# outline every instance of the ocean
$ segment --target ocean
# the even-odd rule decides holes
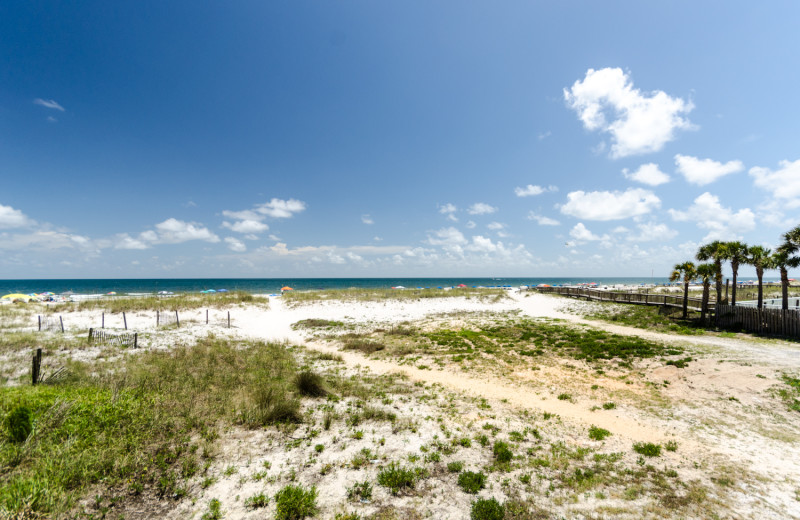
[[[239,290],[255,294],[276,293],[286,285],[296,290],[311,290],[357,288],[388,288],[399,286],[410,288],[422,287],[426,288],[449,287],[465,284],[469,287],[478,286],[487,287],[509,285],[513,287],[543,284],[558,285],[594,282],[601,286],[622,284],[629,285],[669,283],[666,277],[599,277],[535,277],[475,278],[461,277],[457,278],[223,278],[169,279],[34,279],[0,280],[0,295],[12,293],[41,293],[47,291],[59,294],[70,292],[76,294],[105,294],[113,291],[120,295],[134,293],[156,293],[160,291],[167,291],[176,293],[201,291],[211,289]]]

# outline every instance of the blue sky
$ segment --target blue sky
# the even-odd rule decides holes
[[[800,135],[798,2],[703,2],[247,2],[10,2],[0,8],[0,278],[57,277],[499,276],[666,276],[673,264],[690,259],[700,244],[714,238],[775,246],[783,232],[800,223]]]

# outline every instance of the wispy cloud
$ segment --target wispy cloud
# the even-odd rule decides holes
[[[474,215],[478,215],[491,214],[496,212],[499,209],[488,204],[481,202],[479,202],[474,204],[468,209],[468,213]]]
[[[54,100],[50,99],[51,100],[45,100],[40,98],[36,98],[33,102],[35,104],[63,112],[65,112],[65,110],[59,103]]]
[[[374,224],[374,220],[372,218],[369,214],[365,214],[361,216],[361,222],[365,224],[370,225]]]
[[[534,196],[542,194],[548,192],[554,192],[559,191],[557,187],[552,185],[544,187],[537,185],[533,185],[529,184],[525,187],[516,187],[514,191],[517,197],[523,197]]]

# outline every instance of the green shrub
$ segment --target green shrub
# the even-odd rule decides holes
[[[209,503],[209,510],[201,516],[201,520],[218,520],[222,519],[221,504],[218,499],[212,499]]]
[[[463,462],[459,461],[454,461],[447,464],[447,468],[449,472],[454,473],[458,473],[462,471],[464,464]]]
[[[316,502],[318,493],[315,487],[312,486],[310,490],[306,490],[301,486],[288,485],[283,488],[275,495],[276,509],[276,520],[300,520],[315,515],[318,510]]]
[[[571,394],[567,393],[562,393],[557,396],[557,398],[560,400],[569,400],[572,398]]]
[[[607,402],[602,405],[603,409],[608,410],[614,409],[616,408],[616,404],[613,402]]]
[[[351,488],[347,488],[347,499],[355,501],[370,500],[372,496],[372,486],[369,481],[365,480],[365,481],[359,483],[355,483]]]
[[[498,502],[494,497],[490,499],[479,499],[472,504],[470,518],[472,520],[503,520],[505,513],[503,505]]]
[[[252,509],[262,508],[267,506],[269,499],[263,492],[247,498],[244,503],[247,508]]]
[[[377,479],[379,484],[390,489],[392,494],[397,495],[402,489],[413,489],[415,482],[415,473],[413,470],[401,467],[396,462],[392,462],[389,466],[382,470],[378,475]]]
[[[458,484],[464,492],[471,494],[476,494],[481,489],[485,487],[487,476],[481,472],[476,473],[471,471],[467,471],[460,474],[458,478]]]
[[[636,442],[633,446],[634,451],[642,455],[649,457],[655,457],[660,456],[661,450],[661,445],[650,443]]]
[[[668,451],[673,452],[677,451],[678,445],[677,441],[672,440],[668,441],[665,445],[665,449]]]
[[[305,370],[297,374],[295,381],[295,385],[299,393],[302,395],[310,397],[321,397],[327,395],[327,391],[325,387],[324,380],[321,376],[309,370]]]
[[[493,453],[496,461],[502,463],[510,462],[513,458],[513,454],[509,447],[507,443],[502,441],[495,441],[493,448]]]
[[[589,429],[588,433],[590,438],[594,440],[601,441],[607,437],[611,435],[611,431],[592,425]]]
[[[7,417],[6,424],[10,441],[16,443],[22,443],[27,439],[31,432],[33,427],[31,410],[26,406],[21,405],[12,410]]]

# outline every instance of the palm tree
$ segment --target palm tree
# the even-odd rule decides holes
[[[677,281],[683,278],[684,286],[683,315],[683,319],[686,319],[688,315],[688,299],[689,283],[695,278],[697,274],[695,266],[692,262],[683,262],[685,263],[675,265],[671,274],[670,279],[672,282]]]
[[[795,249],[800,248],[800,226],[798,226],[783,234],[783,238],[786,244],[791,244]]]
[[[747,259],[748,247],[746,244],[738,241],[733,241],[725,243],[726,251],[726,258],[730,261],[732,270],[732,280],[733,284],[731,302],[732,307],[736,305],[737,283],[738,271],[740,263],[745,263]]]
[[[800,267],[800,257],[796,256],[797,247],[787,241],[776,249],[771,258],[773,268],[779,269],[781,278],[782,292],[782,310],[788,310],[788,288],[789,284],[788,277],[788,269]]]
[[[696,256],[697,260],[704,261],[712,260],[716,269],[715,277],[716,285],[716,302],[720,303],[722,299],[721,297],[722,291],[722,262],[726,257],[727,255],[725,243],[721,242],[717,240],[702,246],[698,249]]]
[[[703,286],[701,319],[704,324],[706,320],[706,314],[708,306],[711,280],[716,276],[716,268],[714,264],[710,263],[697,265],[696,269],[697,277],[701,279]]]
[[[757,307],[762,310],[763,304],[763,278],[764,270],[767,269],[772,268],[770,259],[772,252],[771,250],[762,246],[750,246],[747,251],[747,257],[745,261],[746,264],[754,266],[755,268],[758,280],[758,300]]]

